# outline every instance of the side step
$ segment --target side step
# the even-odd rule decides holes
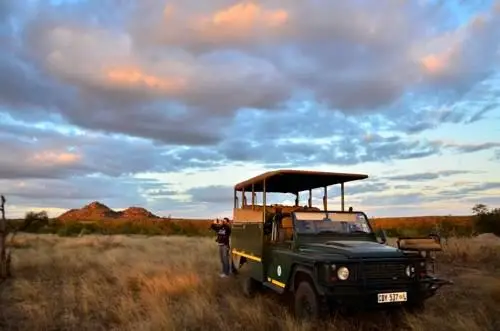
[[[285,292],[285,288],[278,286],[270,282],[263,282],[262,285],[280,294],[283,294]]]

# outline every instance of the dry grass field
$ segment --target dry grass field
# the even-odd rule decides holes
[[[309,325],[297,322],[289,315],[282,301],[272,294],[264,294],[248,300],[242,296],[237,278],[220,279],[217,251],[213,239],[193,237],[97,236],[91,235],[78,238],[63,238],[52,235],[35,235],[23,234],[16,238],[13,263],[14,277],[0,287],[0,330],[145,330],[353,330],[436,330],[447,331],[500,330],[500,247],[498,239],[450,239],[440,257],[440,274],[452,279],[457,284],[442,289],[438,295],[428,301],[427,312],[415,315],[404,315],[398,320],[380,313],[371,312],[360,316],[334,316],[323,324]]]

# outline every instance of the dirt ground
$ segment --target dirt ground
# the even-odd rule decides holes
[[[411,315],[404,314],[399,320],[381,313],[369,313],[356,317],[335,316],[321,325],[308,325],[295,321],[277,297],[268,294],[249,299],[242,296],[238,278],[222,279],[218,278],[219,264],[215,242],[209,238],[120,236],[86,236],[79,238],[62,238],[50,235],[21,235],[16,239],[13,263],[14,278],[3,284],[0,289],[0,330],[145,330],[334,330],[438,330],[445,331],[500,330],[500,247],[491,240],[465,239],[450,239],[445,246],[445,252],[441,253],[439,273],[453,280],[456,285],[443,288],[438,295],[428,301],[427,310],[423,313]]]

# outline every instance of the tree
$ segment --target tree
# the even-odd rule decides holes
[[[481,215],[486,214],[488,213],[488,209],[486,205],[484,204],[476,204],[472,209],[473,214],[476,215]]]
[[[30,223],[34,221],[36,221],[44,223],[48,223],[49,218],[47,212],[45,211],[35,212],[31,211],[25,214],[25,221]]]
[[[490,210],[483,204],[476,204],[472,209],[475,216],[475,228],[478,233],[492,233],[500,237],[500,208],[497,208]]]

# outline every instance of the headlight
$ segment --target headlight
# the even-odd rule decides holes
[[[337,271],[337,275],[340,280],[347,280],[349,277],[349,269],[346,267],[339,267]]]
[[[409,277],[413,277],[415,273],[415,269],[414,266],[410,265],[408,265],[405,270],[406,275]]]

